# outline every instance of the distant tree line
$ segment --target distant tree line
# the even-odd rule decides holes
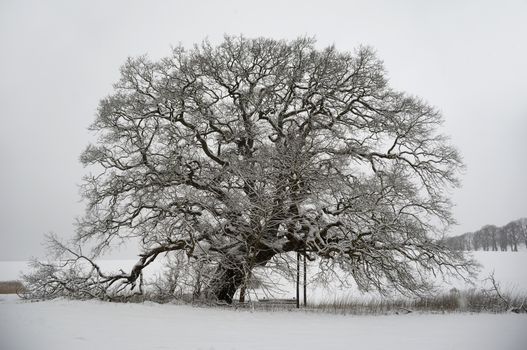
[[[494,225],[486,225],[477,231],[465,233],[457,236],[445,238],[443,242],[452,249],[466,251],[478,250],[489,251],[518,251],[518,246],[523,245],[527,247],[527,217],[510,222],[501,228]]]

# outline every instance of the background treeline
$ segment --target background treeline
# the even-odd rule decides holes
[[[457,236],[445,238],[443,242],[453,249],[467,251],[477,250],[492,251],[518,251],[519,247],[527,247],[527,217],[510,222],[501,228],[494,225],[486,225],[477,231],[465,233]]]

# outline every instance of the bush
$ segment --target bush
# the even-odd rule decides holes
[[[0,294],[16,294],[21,293],[25,291],[24,285],[19,281],[0,281]]]
[[[328,302],[324,302],[313,305],[312,309],[341,314],[379,314],[421,312],[443,313],[446,312],[489,312],[493,313],[510,312],[527,312],[527,308],[525,304],[527,296],[513,295],[510,293],[502,292],[498,293],[491,290],[479,290],[472,289],[465,291],[461,291],[454,289],[447,293],[443,293],[432,296],[412,299],[406,298],[383,299],[357,300],[350,298],[344,298]]]

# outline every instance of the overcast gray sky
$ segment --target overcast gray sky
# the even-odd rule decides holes
[[[0,260],[22,260],[42,254],[42,234],[52,231],[65,237],[72,234],[74,218],[83,212],[77,187],[86,171],[78,162],[79,154],[92,138],[86,129],[93,119],[99,100],[112,91],[112,84],[118,79],[120,66],[128,56],[148,54],[153,60],[169,54],[171,45],[181,44],[189,46],[207,37],[213,42],[220,41],[224,34],[243,34],[248,37],[261,36],[290,39],[305,35],[317,37],[320,47],[335,44],[339,50],[351,50],[360,44],[372,45],[384,61],[393,87],[422,97],[442,110],[446,120],[444,129],[463,154],[467,167],[462,188],[453,192],[454,213],[460,225],[453,229],[453,234],[476,230],[488,222],[501,226],[514,219],[527,216],[527,1],[330,1],[142,1],[0,1]],[[131,257],[131,250],[124,250],[113,257]]]

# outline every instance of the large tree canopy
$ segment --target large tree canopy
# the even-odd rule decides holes
[[[206,42],[189,50],[177,46],[169,57],[153,62],[144,57],[129,59],[123,67],[114,93],[102,100],[92,129],[99,135],[98,142],[87,147],[80,158],[83,164],[92,166],[95,175],[87,177],[83,186],[83,194],[88,204],[86,214],[78,223],[77,242],[95,242],[98,253],[116,241],[136,237],[141,241],[140,259],[131,272],[107,276],[96,267],[88,280],[106,293],[111,286],[135,283],[144,267],[164,252],[184,252],[190,262],[194,259],[206,264],[211,272],[205,290],[210,295],[228,302],[254,268],[268,265],[272,259],[295,251],[328,267],[336,266],[353,278],[360,288],[384,290],[388,288],[419,293],[426,288],[426,272],[464,272],[468,265],[461,254],[450,250],[436,240],[453,221],[445,190],[458,184],[457,176],[462,164],[459,154],[437,130],[442,121],[440,113],[421,99],[389,88],[382,63],[371,48],[361,47],[352,53],[337,51],[334,47],[318,50],[313,39],[302,38],[292,41],[279,41],[261,38],[226,37],[217,47]],[[67,253],[80,258],[80,253],[65,247]]]

